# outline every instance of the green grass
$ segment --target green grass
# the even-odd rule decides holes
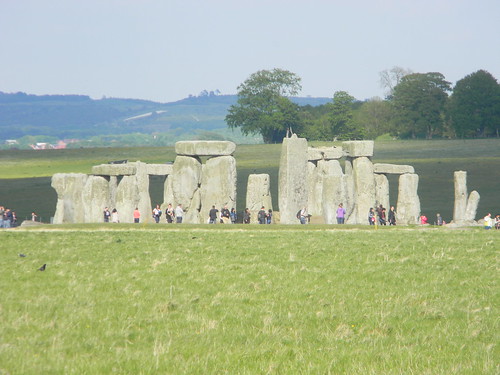
[[[0,286],[0,374],[351,374],[497,374],[499,369],[498,282],[498,231],[481,229],[453,230],[442,228],[383,228],[315,226],[216,226],[114,225],[49,226],[30,230],[0,231]],[[45,272],[36,271],[44,262],[48,265]]]
[[[474,140],[389,141],[376,141],[373,161],[377,162],[413,165],[419,177],[419,193],[422,211],[432,222],[439,211],[447,222],[452,219],[454,200],[453,171],[466,170],[468,174],[468,191],[477,190],[481,195],[477,218],[483,217],[488,211],[494,214],[500,213],[500,202],[498,198],[498,187],[500,183],[500,139],[480,139]],[[50,186],[50,177],[55,173],[90,173],[92,166],[115,160],[127,159],[131,161],[139,160],[150,163],[164,163],[175,159],[174,147],[152,147],[148,148],[106,148],[66,150],[26,151],[0,151],[0,204],[15,209],[21,219],[28,217],[34,209],[43,217],[48,219],[55,214],[56,196],[54,191]],[[281,145],[238,145],[235,155],[238,171],[237,189],[238,193],[237,209],[241,212],[245,208],[246,188],[249,173],[268,173],[271,177],[271,192],[273,199],[274,209],[278,211],[278,171]],[[152,178],[150,192],[153,202],[161,201],[163,188],[160,179]],[[390,177],[391,187],[391,203],[395,204],[397,200],[397,177]],[[311,142],[312,146],[325,146],[334,144],[326,142]],[[336,142],[337,147],[342,142]]]

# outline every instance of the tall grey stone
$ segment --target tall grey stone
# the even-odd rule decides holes
[[[152,222],[153,220],[151,212],[152,212],[152,204],[149,192],[149,179],[148,168],[147,164],[139,161],[135,163],[137,171],[135,175],[138,193],[138,198],[137,207],[141,214],[140,222],[145,223]],[[162,202],[157,202],[158,205]]]
[[[322,213],[325,224],[332,224],[336,223],[336,211],[340,203],[342,203],[347,213],[347,183],[348,177],[345,175],[328,175],[323,178],[322,201]]]
[[[118,180],[117,176],[109,176],[108,188],[109,194],[109,207],[110,211],[114,208],[116,207],[116,192],[118,184]]]
[[[378,205],[383,204],[381,205],[389,210],[390,206],[389,187],[389,182],[387,176],[384,174],[375,174],[375,196],[376,204]]]
[[[174,197],[172,182],[173,180],[173,175],[168,175],[165,180],[164,184],[163,203],[161,206],[162,211],[165,213],[168,207],[168,204],[171,204],[174,209],[176,207],[176,203]]]
[[[281,224],[293,224],[297,223],[296,212],[303,207],[307,205],[308,201],[307,172],[307,152],[308,148],[306,139],[297,137],[294,133],[290,138],[286,138],[283,140],[280,159],[279,178],[279,202],[280,220]]]
[[[397,209],[396,207],[397,215],[397,220],[398,224],[417,224],[420,216],[420,201],[418,195],[418,175],[414,174],[402,174],[399,178],[398,194]]]
[[[467,203],[467,205],[464,217],[464,221],[467,223],[472,223],[475,221],[477,210],[478,205],[480,200],[480,196],[478,192],[474,190],[470,194]]]
[[[103,211],[105,207],[109,207],[109,182],[103,176],[88,176],[82,192],[82,197],[84,204],[84,223],[96,223],[103,222]]]
[[[89,203],[82,200],[83,195],[82,192],[88,177],[86,174],[76,173],[57,173],[52,176],[51,185],[56,191],[57,195],[57,199],[56,210],[53,221],[54,224],[73,223],[83,223],[85,218],[85,204]]]
[[[182,203],[184,210],[189,210],[189,206],[194,194],[199,188],[201,182],[202,168],[201,160],[197,157],[183,156],[177,156],[173,165],[172,180],[173,198],[174,196],[175,206]]]
[[[353,161],[353,171],[354,193],[354,213],[348,218],[348,223],[359,224],[368,224],[367,220],[369,209],[375,205],[375,179],[373,171],[373,165],[371,161],[368,157],[356,157]]]
[[[248,177],[247,187],[246,202],[246,208],[248,208],[251,214],[251,223],[255,224],[258,223],[258,212],[263,205],[266,209],[266,211],[272,207],[272,199],[270,189],[270,176],[267,174],[250,174]]]
[[[467,206],[467,171],[454,171],[454,195],[455,193],[453,216],[453,222],[458,223],[462,223],[465,219],[465,214]]]
[[[201,179],[201,206],[200,213],[203,220],[207,218],[212,205],[215,205],[219,210],[227,205],[229,209],[236,208],[236,186],[237,182],[236,161],[233,156],[221,156],[208,159],[203,166],[203,171]]]
[[[348,223],[356,222],[355,217],[353,216],[355,204],[355,187],[354,183],[353,162],[354,159],[348,156],[345,161],[345,169],[344,167],[346,179],[345,185],[346,183],[346,200],[343,205],[346,211],[345,218],[345,222]]]
[[[319,161],[308,161],[307,166],[308,197],[308,201],[307,205],[309,214],[314,216],[322,214],[321,200],[322,200],[323,177],[319,167],[317,165],[321,160]]]
[[[130,176],[123,176],[117,187],[116,192],[116,207],[120,221],[120,222],[125,223],[133,223],[133,213],[136,207],[139,208],[139,188],[137,184],[137,180],[135,174]],[[149,213],[149,209],[148,212],[141,212],[141,217]]]

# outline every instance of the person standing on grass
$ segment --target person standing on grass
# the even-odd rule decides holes
[[[216,224],[217,222],[217,215],[219,211],[215,208],[215,205],[213,205],[209,212],[209,224]]]
[[[496,215],[495,218],[495,227],[496,229],[500,229],[500,215]]]
[[[265,224],[266,222],[266,213],[265,208],[263,205],[258,213],[258,220],[259,224]]]
[[[245,208],[245,210],[243,216],[243,223],[246,224],[250,224],[251,214],[248,208]]]
[[[391,206],[390,209],[388,216],[389,225],[396,225],[396,214],[394,206]]]
[[[0,206],[0,228],[3,228],[3,224],[4,218],[3,220],[5,210],[4,206]]]
[[[33,210],[32,215],[31,213],[32,219],[30,219],[34,222],[36,221],[38,217],[34,211]]]
[[[484,229],[491,229],[492,227],[492,222],[491,213],[488,213],[484,218]]]
[[[221,219],[222,223],[227,224],[231,223],[230,222],[230,212],[226,204],[223,209],[221,211]]]
[[[272,219],[273,213],[272,209],[269,209],[266,217],[266,222],[267,224],[271,224],[272,223]]]
[[[337,224],[344,224],[345,217],[346,211],[343,207],[343,203],[340,203],[338,207],[336,212]]]
[[[140,216],[141,216],[140,212],[137,207],[136,207],[133,213],[134,224],[135,223],[139,223],[140,221]]]
[[[232,208],[230,212],[231,222],[232,224],[236,224],[237,220],[237,213],[235,209],[236,208]]]
[[[373,208],[370,208],[369,210],[368,217],[369,225],[375,225],[375,213]]]
[[[176,223],[181,224],[183,220],[184,211],[182,207],[182,204],[178,204],[178,205],[175,210]]]
[[[307,207],[303,207],[300,211],[299,216],[300,224],[306,224],[308,220],[309,216],[307,211]]]
[[[159,223],[162,212],[158,203],[155,208],[154,208],[152,212],[153,216],[154,219],[156,223]]]
[[[119,218],[118,213],[116,208],[115,207],[112,211],[111,217],[112,221],[112,223],[119,223]]]
[[[173,223],[175,215],[174,210],[171,203],[169,203],[166,210],[166,219],[167,223]]]
[[[103,210],[103,214],[104,222],[107,223],[109,222],[111,215],[110,211],[109,211],[108,207],[105,207],[104,212]]]

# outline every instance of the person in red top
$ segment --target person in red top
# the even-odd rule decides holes
[[[134,221],[134,223],[139,223],[141,214],[140,213],[137,207],[136,207],[133,213]]]
[[[423,224],[428,224],[428,219],[425,215],[421,215],[420,218],[420,223]]]

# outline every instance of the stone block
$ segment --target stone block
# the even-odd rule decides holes
[[[162,176],[171,175],[173,170],[173,164],[147,164],[146,166],[148,175],[158,175]]]
[[[372,157],[374,149],[374,141],[343,141],[342,146],[343,150],[346,156],[353,157]]]
[[[418,191],[419,176],[415,174],[402,174],[399,178],[397,210],[397,223],[405,225],[408,224],[419,224],[420,208],[420,202],[417,191]]]
[[[343,149],[339,147],[320,147],[316,148],[310,147],[308,149],[308,161],[327,160],[336,160],[341,159],[344,155]]]
[[[463,222],[465,218],[465,214],[467,206],[467,171],[454,171],[454,201],[453,220],[455,223],[459,223]]]
[[[246,203],[246,207],[249,208],[251,215],[251,223],[256,224],[258,223],[258,212],[263,205],[265,207],[266,211],[272,207],[272,201],[270,189],[270,176],[267,174],[250,174],[248,178],[247,188]]]
[[[235,152],[236,147],[235,143],[228,141],[180,141],[175,143],[175,150],[177,155],[194,156],[226,156],[231,155]]]
[[[93,166],[91,170],[91,174],[95,175],[106,176],[119,176],[134,175],[136,172],[136,168],[135,164],[129,163],[125,164],[104,164]]]
[[[414,168],[413,166],[407,165],[386,164],[382,163],[375,163],[374,166],[374,173],[381,174],[400,174],[411,173],[411,174],[415,173]]]

